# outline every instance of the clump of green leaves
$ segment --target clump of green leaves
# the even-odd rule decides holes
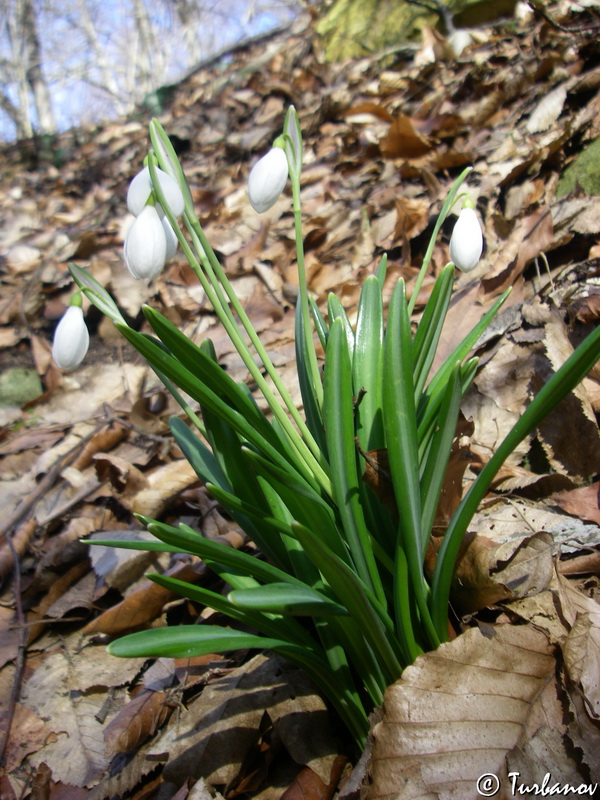
[[[300,288],[296,317],[296,359],[304,413],[298,411],[232,288],[195,215],[189,189],[168,137],[156,120],[149,125],[153,151],[147,161],[154,192],[208,298],[271,411],[263,415],[246,385],[235,382],[219,365],[211,341],[196,346],[156,310],[143,308],[154,335],[142,334],[128,327],[109,294],[84,270],[72,265],[72,275],[83,292],[105,313],[148,362],[182,406],[188,421],[173,417],[170,427],[178,444],[210,492],[260,548],[264,560],[207,539],[186,525],[172,526],[142,516],[138,517],[158,541],[102,542],[136,549],[184,552],[199,556],[232,588],[227,596],[163,575],[149,576],[158,584],[227,615],[245,631],[205,624],[154,629],[129,635],[108,645],[115,656],[189,656],[247,648],[271,649],[304,668],[333,705],[360,747],[368,736],[368,713],[382,702],[384,691],[418,655],[447,640],[449,593],[458,550],[474,512],[506,457],[587,373],[600,354],[600,329],[590,336],[541,390],[469,489],[448,524],[432,575],[426,573],[425,558],[455,434],[461,400],[475,376],[478,361],[469,354],[507,297],[503,294],[434,374],[429,376],[452,295],[455,268],[452,262],[441,270],[416,329],[411,329],[411,314],[441,226],[456,201],[468,169],[454,183],[438,218],[412,298],[408,301],[403,280],[397,280],[386,315],[383,304],[386,258],[362,286],[355,329],[351,325],[339,298],[332,293],[324,317],[308,295],[303,259],[300,198],[302,143],[296,111],[290,108],[278,145],[286,154],[292,188]],[[371,451],[386,451],[394,503],[385,502],[362,477]],[[155,165],[178,181],[185,201],[182,230],[169,207]],[[321,370],[315,346],[317,336],[325,356]],[[268,184],[258,204],[272,200]],[[198,414],[185,397],[199,404]]]

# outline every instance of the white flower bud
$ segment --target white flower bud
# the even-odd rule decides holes
[[[483,238],[480,224],[474,209],[469,207],[464,207],[461,211],[453,230],[450,242],[450,254],[451,260],[461,271],[466,272],[472,271],[478,264],[483,248]]]
[[[146,165],[134,178],[129,187],[127,195],[127,205],[130,212],[137,217],[143,210],[153,189],[149,169]],[[182,192],[175,178],[156,167],[156,171],[160,185],[173,215],[177,217],[183,213],[185,204]]]
[[[124,257],[127,268],[135,279],[153,279],[161,272],[165,264],[167,252],[167,236],[159,215],[155,206],[147,205],[141,212],[134,221],[127,234],[124,245]]]
[[[86,355],[89,345],[89,334],[84,319],[82,308],[71,304],[66,311],[55,330],[52,351],[52,356],[55,363],[61,370],[71,371],[78,367]]]
[[[256,212],[262,213],[271,208],[278,198],[284,187],[288,177],[288,162],[284,151],[279,147],[274,147],[256,163],[250,174],[248,184],[248,191],[250,202]]]

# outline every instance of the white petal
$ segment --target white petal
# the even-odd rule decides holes
[[[288,165],[286,155],[280,147],[273,148],[255,164],[250,174],[248,184],[248,192],[250,201],[256,212],[261,213],[271,208],[278,198],[284,188],[288,175]]]
[[[462,271],[469,272],[477,266],[483,249],[483,238],[480,223],[473,208],[463,208],[454,227],[450,243],[450,256],[453,263]]]
[[[82,308],[75,306],[69,306],[59,323],[54,334],[52,353],[53,360],[58,367],[66,371],[74,370],[83,361],[89,346],[89,334],[84,320]]]
[[[164,215],[161,219],[161,223],[165,232],[166,240],[166,256],[165,261],[168,261],[173,258],[177,250],[179,242],[176,235],[167,218]]]
[[[135,279],[153,279],[163,270],[166,258],[167,246],[166,234],[156,208],[152,206],[145,206],[143,210],[133,223],[127,234],[124,246],[124,255],[126,266]]]
[[[149,171],[148,167],[144,167],[133,179],[130,184],[127,195],[127,206],[130,213],[137,217],[143,210],[150,195],[152,188]]]
[[[129,187],[127,197],[127,205],[130,212],[136,217],[143,211],[152,190],[152,184],[148,167],[146,165],[133,179]],[[158,179],[165,197],[174,216],[180,216],[184,209],[184,198],[177,182],[172,176],[157,168]]]

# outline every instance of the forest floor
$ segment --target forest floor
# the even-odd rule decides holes
[[[202,224],[275,363],[300,402],[295,380],[293,311],[297,287],[289,194],[261,217],[251,209],[245,188],[250,167],[278,135],[289,102],[298,109],[304,138],[303,218],[309,287],[322,308],[334,289],[354,320],[361,282],[388,254],[389,287],[402,275],[410,290],[450,183],[466,165],[474,165],[468,184],[486,235],[484,256],[474,273],[459,275],[441,350],[447,354],[507,286],[513,291],[492,332],[477,348],[482,366],[461,410],[472,425],[464,439],[468,485],[545,380],[600,320],[600,8],[594,3],[549,2],[540,11],[472,31],[472,43],[456,58],[443,36],[427,28],[417,45],[334,65],[326,63],[307,19],[200,67],[179,84],[151,97],[136,117],[63,134],[55,141],[2,146],[0,199],[2,274],[0,310],[0,492],[5,518],[0,521],[0,727],[2,800],[104,798],[316,798],[369,796],[459,798],[481,797],[475,778],[487,772],[501,782],[500,798],[514,796],[521,782],[590,788],[600,777],[600,364],[508,461],[474,520],[452,600],[459,636],[442,651],[420,657],[389,692],[371,747],[361,760],[301,671],[277,658],[254,652],[189,659],[116,659],[106,653],[105,643],[128,631],[204,618],[212,613],[149,582],[144,575],[153,570],[218,587],[197,558],[89,546],[80,540],[140,534],[135,513],[191,526],[236,548],[249,546],[243,533],[222,514],[170,437],[167,419],[179,410],[149,368],[94,307],[85,307],[92,343],[82,367],[65,375],[51,362],[51,335],[73,292],[67,263],[85,266],[112,294],[130,324],[143,329],[142,304],[151,303],[196,341],[211,337],[222,364],[237,381],[248,377],[181,252],[151,284],[134,280],[123,266],[122,245],[128,223],[125,194],[148,149],[147,123],[154,113],[174,140]],[[448,258],[449,222],[436,244],[423,297]],[[486,709],[485,731],[473,721],[452,691]]]

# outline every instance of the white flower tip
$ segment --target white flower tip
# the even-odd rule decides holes
[[[483,248],[483,238],[480,224],[474,208],[462,208],[453,230],[450,243],[450,256],[453,263],[463,272],[470,272],[476,267],[480,259]]]
[[[168,245],[166,232],[155,206],[146,206],[133,223],[127,234],[124,245],[124,257],[127,268],[135,279],[153,279],[161,272],[164,267],[167,255]]]
[[[78,306],[69,306],[59,323],[54,334],[52,353],[53,360],[58,367],[65,371],[72,371],[80,365],[86,355],[89,345],[89,333],[84,318],[82,308]]]
[[[256,163],[250,174],[248,184],[248,193],[250,202],[257,213],[263,213],[273,206],[283,190],[288,177],[288,163],[284,150],[278,147],[274,147]]]

